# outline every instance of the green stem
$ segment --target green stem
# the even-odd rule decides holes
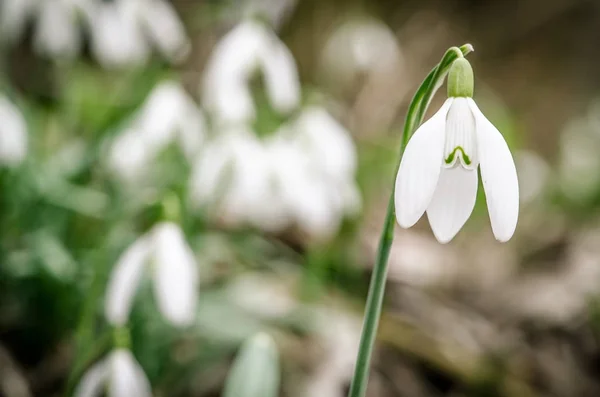
[[[355,369],[348,397],[364,397],[366,392],[371,358],[382,308],[386,281],[388,259],[394,235],[395,218],[394,189],[392,189],[388,205],[382,233],[380,239],[375,264],[371,278],[366,305],[365,314]],[[401,145],[397,168],[398,168],[406,146],[411,135],[421,123],[431,100],[437,90],[441,86],[448,71],[455,59],[465,56],[473,50],[472,45],[466,44],[459,48],[453,47],[447,50],[441,61],[427,76],[415,94],[409,106],[401,140]]]

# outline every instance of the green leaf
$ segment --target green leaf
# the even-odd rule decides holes
[[[244,343],[235,360],[226,382],[222,397],[276,397],[279,395],[280,373],[278,352],[274,342],[270,336],[264,333],[259,333]]]

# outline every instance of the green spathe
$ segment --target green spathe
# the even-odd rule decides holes
[[[474,80],[472,68],[468,60],[464,58],[459,58],[454,61],[449,71],[447,83],[448,93],[448,97],[465,97],[472,98],[474,89]]]
[[[259,333],[248,340],[244,343],[233,364],[226,381],[222,397],[276,397],[279,395],[280,373],[278,352],[275,344],[271,337],[265,333]]]

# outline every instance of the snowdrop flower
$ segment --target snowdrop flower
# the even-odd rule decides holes
[[[68,58],[72,58],[78,54],[80,50],[82,41],[77,19],[77,11],[75,0],[59,0],[57,1],[42,1],[39,5],[38,16],[34,36],[34,46],[36,51],[41,54],[56,58],[63,57]]]
[[[248,224],[270,232],[281,230],[286,226],[288,219],[272,184],[271,175],[272,170],[267,149],[249,129],[240,126],[223,131],[222,135],[207,145],[196,163],[191,179],[191,200],[199,207],[212,208],[217,212],[221,222],[233,227]]]
[[[118,348],[111,352],[108,357],[93,365],[83,376],[79,384],[74,393],[74,397],[98,397],[103,396],[105,391],[108,397],[152,397],[151,386],[142,368],[129,350],[122,348]]]
[[[3,40],[12,41],[20,39],[24,32],[27,21],[30,16],[35,10],[39,0],[4,0],[0,2],[0,34]]]
[[[365,19],[347,21],[336,29],[328,40],[322,51],[320,63],[326,79],[335,81],[346,87],[356,81],[359,76],[371,73],[383,73],[391,68],[401,68],[403,58],[401,50],[394,34],[385,24],[377,19]]]
[[[429,120],[419,127],[407,145],[396,179],[395,204],[398,223],[405,228],[413,226],[426,211],[433,233],[439,242],[447,243],[458,233],[470,215],[475,205],[478,181],[477,170],[479,165],[486,197],[493,234],[498,241],[505,242],[511,238],[516,228],[519,208],[519,195],[517,173],[511,153],[502,135],[481,112],[473,100],[473,72],[467,59],[459,58],[452,65],[448,78],[448,98],[440,110]]]
[[[149,56],[151,44],[155,46],[163,57],[172,62],[178,62],[189,53],[190,44],[184,28],[175,11],[169,3],[162,0],[115,0],[110,2],[99,1],[85,5],[84,14],[91,33],[93,53],[104,67],[115,68],[143,64]]]
[[[203,143],[205,134],[205,121],[201,111],[179,83],[168,81],[161,83],[153,89],[148,98],[134,116],[128,127],[113,141],[109,151],[108,163],[111,169],[120,177],[128,182],[139,180],[151,171],[151,164],[158,154],[172,143],[176,143],[190,162],[195,158]]]
[[[176,326],[189,326],[195,319],[199,280],[198,275],[198,267],[192,251],[185,241],[185,237],[181,229],[176,224],[165,222],[154,226],[152,230],[132,244],[119,259],[112,272],[107,289],[105,304],[105,315],[108,321],[115,326],[124,326],[128,319],[136,292],[145,271],[151,270],[152,274],[155,296],[159,310],[168,321]]]
[[[276,111],[284,114],[289,113],[300,103],[300,87],[296,65],[292,55],[289,50],[272,31],[257,21],[249,20],[240,24],[225,36],[217,45],[207,65],[202,88],[205,107],[221,122],[251,122],[255,116],[255,110],[249,85],[249,81],[257,69],[263,72],[266,92],[271,105]]]
[[[27,153],[28,142],[26,121],[18,108],[5,97],[0,95],[0,163],[9,166],[17,166],[23,161]]]
[[[5,41],[14,42],[22,38],[28,21],[33,18],[34,26],[33,39],[35,51],[45,56],[71,58],[79,52],[81,45],[81,37],[77,16],[83,2],[89,0],[5,0],[0,3],[0,33]]]

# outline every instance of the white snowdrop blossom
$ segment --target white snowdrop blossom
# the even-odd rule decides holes
[[[55,58],[73,58],[78,54],[81,48],[82,38],[77,19],[78,10],[76,0],[69,0],[47,1],[48,0],[39,2],[37,19],[34,36],[34,48],[40,54]]]
[[[27,125],[25,119],[17,107],[13,104],[5,97],[0,95],[0,164],[12,167],[20,164],[24,159],[27,153],[28,144]]]
[[[204,105],[218,122],[229,123],[253,121],[256,113],[249,84],[255,72],[260,71],[263,75],[267,96],[273,109],[283,114],[287,114],[298,106],[300,99],[300,86],[296,64],[289,50],[272,31],[257,21],[250,20],[241,23],[222,38],[214,50],[207,64],[202,87]]]
[[[505,242],[511,238],[516,228],[519,209],[519,190],[515,164],[507,144],[502,135],[482,113],[472,99],[473,79],[471,66],[465,58],[460,58],[452,65],[448,79],[448,98],[440,110],[430,119],[419,127],[407,145],[396,179],[395,204],[398,223],[404,228],[412,227],[426,211],[433,233],[439,242],[447,243],[458,233],[472,212],[475,204],[478,184],[477,169],[480,168],[493,234],[498,241]]]
[[[90,29],[92,41],[92,51],[104,67],[115,68],[144,64],[153,45],[170,62],[178,62],[186,56],[190,48],[190,41],[178,16],[170,3],[163,0],[116,0],[109,2],[98,2],[90,3],[85,9],[86,21]]]
[[[335,30],[324,46],[320,59],[320,67],[325,74],[325,78],[334,80],[347,87],[360,76],[373,72],[382,73],[391,68],[400,68],[403,59],[402,52],[395,36],[388,26],[376,19],[363,18],[356,20],[351,20],[344,23]]]
[[[115,138],[109,150],[108,157],[109,166],[119,177],[128,182],[134,181],[142,178],[152,170],[152,162],[160,152],[173,143],[178,145],[188,160],[192,161],[202,146],[205,135],[205,120],[199,108],[178,82],[166,81],[157,85],[122,133]]]
[[[122,348],[117,348],[110,353],[107,357],[90,367],[84,375],[74,392],[74,397],[99,397],[105,395],[106,390],[106,397],[152,397],[151,385],[142,368],[133,355],[129,350]]]
[[[198,267],[193,252],[186,242],[183,232],[176,224],[164,222],[156,225],[146,234],[133,243],[121,256],[112,271],[105,296],[105,316],[110,323],[115,326],[124,326],[127,322],[138,287],[144,274],[150,272],[153,280],[154,290],[158,308],[167,321],[176,326],[190,326],[195,320],[198,295],[199,280]]]
[[[55,58],[72,58],[80,53],[83,36],[79,20],[83,19],[91,38],[91,49],[93,54],[104,67],[113,68],[141,65],[148,59],[153,46],[165,58],[172,62],[179,62],[189,53],[190,41],[176,12],[168,1],[160,0],[118,0],[108,1],[86,0],[3,0],[0,4],[0,33],[4,41],[15,42],[23,37],[28,21],[34,20],[34,48],[40,54]]]
[[[311,107],[303,111],[296,121],[284,125],[270,138],[261,141],[248,127],[229,128],[214,140],[210,141],[201,153],[193,171],[190,185],[191,201],[228,226],[250,225],[269,232],[278,232],[294,225],[314,239],[328,239],[336,233],[344,216],[356,214],[360,206],[360,196],[354,180],[356,165],[356,150],[348,132],[323,109],[318,107]]]
[[[81,35],[77,15],[80,10],[84,0],[3,0],[0,4],[0,33],[4,42],[13,43],[23,38],[27,24],[31,20],[34,24],[33,37],[34,49],[42,55],[61,58],[71,58],[79,53],[81,46]]]

